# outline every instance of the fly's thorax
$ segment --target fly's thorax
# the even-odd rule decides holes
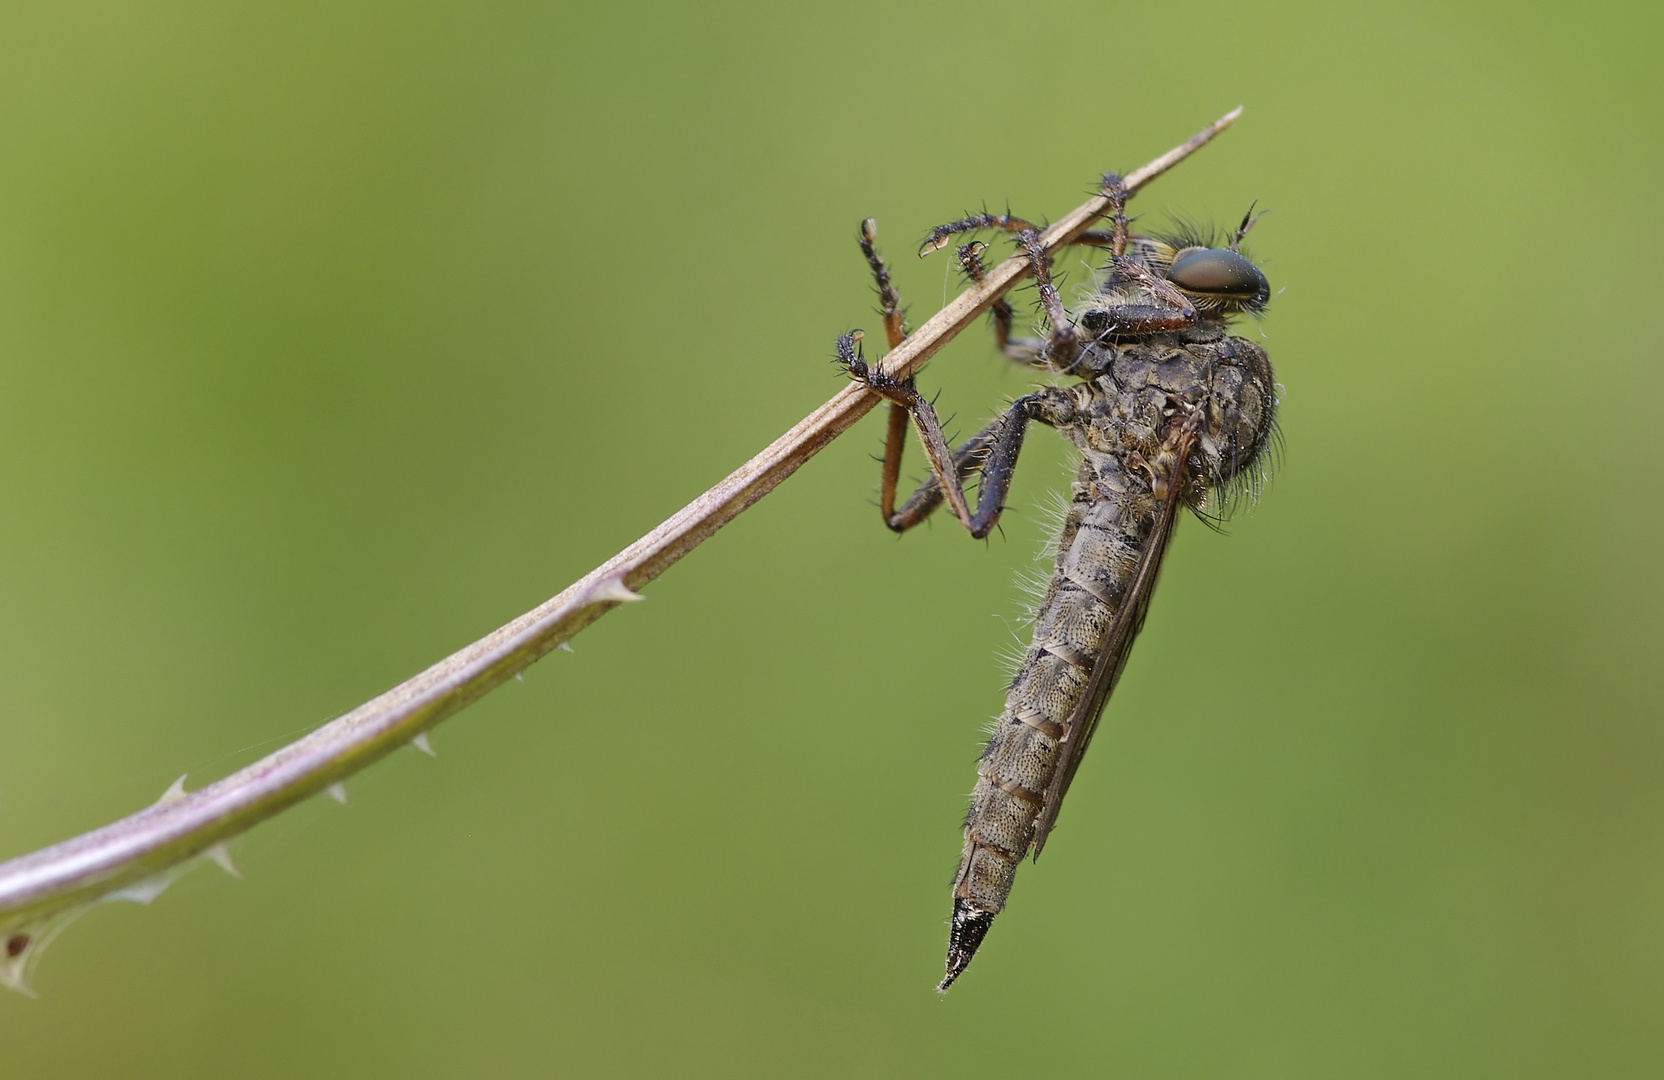
[[[1251,340],[1228,335],[1218,323],[1205,323],[1184,332],[1122,343],[1095,342],[1085,354],[1095,373],[1075,388],[1079,425],[1064,432],[1096,466],[1102,483],[1114,489],[1130,454],[1153,460],[1177,418],[1176,400],[1201,411],[1198,444],[1189,461],[1190,474],[1202,483],[1193,489],[1192,502],[1209,503],[1209,491],[1258,474],[1274,429],[1276,399],[1273,371],[1265,351]]]

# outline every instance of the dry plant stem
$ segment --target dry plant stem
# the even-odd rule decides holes
[[[639,540],[553,598],[405,682],[243,770],[180,797],[175,791],[153,806],[101,828],[0,865],[0,977],[9,944],[20,953],[34,942],[25,932],[42,926],[57,914],[166,875],[193,857],[222,855],[219,844],[288,807],[339,785],[343,779],[399,748],[531,665],[641,588],[772,489],[878,403],[878,395],[851,383],[750,461]],[[884,359],[881,370],[897,379],[909,376],[1029,272],[1028,260],[1016,256],[1004,261],[898,345]],[[1238,118],[1239,107],[1191,139],[1124,178],[1129,194],[1193,152]],[[1100,195],[1046,229],[1040,241],[1049,253],[1074,239],[1103,213],[1110,201]]]

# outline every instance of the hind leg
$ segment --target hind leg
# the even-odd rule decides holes
[[[975,538],[984,538],[999,522],[1028,423],[1035,420],[1051,425],[1069,421],[1075,412],[1071,396],[1054,387],[1020,398],[1001,416],[955,450],[950,450],[933,406],[918,393],[911,380],[898,381],[868,367],[859,349],[860,331],[838,338],[839,361],[852,378],[891,401],[892,407],[910,416],[924,446],[934,476],[920,486],[899,511],[881,506],[887,527],[902,532],[924,520],[945,499],[957,518]],[[973,514],[963,491],[963,481],[973,469],[980,469],[977,507]],[[892,467],[887,453],[884,475],[890,476]]]

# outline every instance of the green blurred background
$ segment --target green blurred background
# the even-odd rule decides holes
[[[1233,221],[1254,198],[1272,209],[1253,239],[1278,295],[1262,329],[1285,389],[1286,464],[1260,505],[1223,535],[1183,528],[1151,619],[1045,861],[1028,869],[975,967],[946,1000],[936,998],[960,816],[1022,598],[1011,582],[1045,540],[1043,505],[1065,482],[1058,439],[1032,436],[1001,539],[975,544],[945,521],[896,541],[871,509],[882,420],[876,414],[625,609],[437,732],[438,761],[402,751],[353,783],[353,808],[313,801],[238,843],[245,882],[198,870],[151,907],[101,907],[55,943],[35,973],[41,1000],[0,996],[0,1071],[12,1077],[621,1076],[1653,1077],[1664,1073],[1664,744],[1656,696],[1664,623],[1655,312],[1663,280],[1658,6],[1107,4],[743,5],[303,2],[273,5],[61,2],[0,8],[0,857],[22,853],[141,807],[184,771],[195,788],[383,689],[553,593],[697,494],[836,390],[833,336],[878,320],[853,231],[873,213],[916,324],[958,288],[945,259],[909,255],[926,228],[982,203],[1053,217],[1079,203],[1101,169],[1134,167],[1241,102],[1239,126],[1134,202],[1149,224],[1174,211]],[[972,331],[923,374],[963,433],[1029,384]]]

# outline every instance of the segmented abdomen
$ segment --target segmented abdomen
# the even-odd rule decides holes
[[[965,843],[954,890],[957,923],[965,906],[990,917],[1001,910],[1010,891],[1017,862],[1029,849],[1037,816],[1057,763],[1059,741],[1085,692],[1094,665],[1137,566],[1141,549],[1154,524],[1157,501],[1131,484],[1115,484],[1088,460],[1083,466],[1059,544],[1057,567],[1035,616],[1033,640],[1012,683],[1005,707],[983,753],[965,829]]]

